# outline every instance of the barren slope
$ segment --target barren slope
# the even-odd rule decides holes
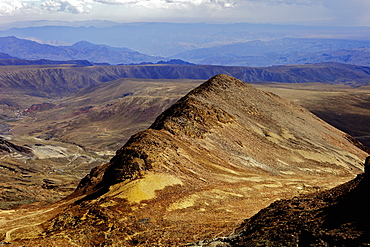
[[[330,124],[353,136],[362,143],[370,147],[370,125],[368,124],[370,120],[370,109],[369,105],[370,99],[370,87],[368,86],[353,88],[347,85],[327,85],[316,83],[295,84],[285,83],[261,83],[254,85],[263,90],[270,91],[277,94],[282,97],[296,102]]]
[[[106,163],[108,159],[85,151],[81,148],[75,145],[52,141],[46,141],[41,139],[21,137],[17,138],[16,142],[0,137],[0,209],[10,209],[21,205],[35,203],[42,204],[53,203],[63,198],[72,193],[77,185],[79,180],[94,167]]]
[[[176,246],[184,243],[225,234],[238,224],[238,220],[249,217],[276,199],[289,197],[304,192],[335,186],[361,172],[362,162],[366,154],[351,143],[347,135],[322,121],[304,109],[271,93],[261,91],[229,76],[218,75],[195,89],[158,117],[150,128],[135,135],[119,150],[109,164],[95,169],[81,181],[75,195],[90,194],[72,205],[52,220],[32,229],[44,232],[44,237],[26,240],[28,228],[14,230],[9,237],[14,241],[20,237],[19,243],[32,245],[53,246],[75,245],[80,246],[125,246],[129,245],[150,246],[157,244]]]
[[[330,190],[299,197],[295,197],[289,200],[281,200],[273,203],[251,218],[244,221],[242,225],[236,229],[235,233],[227,237],[211,240],[207,240],[196,243],[194,246],[217,246],[221,247],[240,246],[368,246],[370,243],[370,235],[369,211],[367,205],[367,192],[370,186],[369,175],[365,166],[365,173],[359,175],[354,179]],[[370,166],[370,157],[368,157],[368,162],[367,166]]]
[[[21,118],[11,121],[4,121],[10,131],[5,133],[15,136],[32,136],[43,139],[57,140],[69,143],[75,143],[87,150],[98,152],[107,152],[112,154],[126,142],[132,134],[148,128],[155,118],[185,94],[202,82],[195,80],[156,80],[134,79],[121,79],[85,88],[68,97],[58,99],[42,101],[38,104],[33,104],[21,110]]]

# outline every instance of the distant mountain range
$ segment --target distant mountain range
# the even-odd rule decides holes
[[[256,24],[244,23],[219,24],[201,23],[160,23],[156,22],[148,23],[116,23],[103,21],[73,22],[64,23],[62,22],[38,21],[40,22],[16,23],[8,26],[8,29],[4,26],[0,32],[0,36],[13,36],[36,40],[49,44],[64,42],[71,44],[84,40],[98,44],[105,44],[115,47],[126,47],[142,53],[157,56],[169,57],[188,50],[240,43],[256,40],[260,40],[264,41],[288,38],[310,38],[315,37],[335,39],[364,40],[370,40],[370,27],[327,27],[288,25]]]
[[[120,63],[125,64],[147,62],[156,62],[162,59],[162,57],[149,56],[126,48],[116,48],[105,45],[98,45],[83,41],[78,42],[70,46],[55,46],[44,44],[29,40],[17,38],[13,36],[0,38],[0,52],[22,59],[35,60],[45,59],[48,60],[87,60],[96,63],[118,64]]]
[[[67,64],[79,66],[86,66],[103,65],[99,63],[93,63],[86,60],[77,60],[59,61],[42,59],[36,60],[27,60],[23,59],[13,58],[4,59],[0,58],[0,66],[22,65],[65,65]],[[0,56],[2,56],[1,53]]]
[[[261,41],[259,40],[198,49],[194,49],[171,56],[166,58],[157,56],[152,56],[140,53],[127,48],[118,48],[105,45],[98,45],[85,41],[81,41],[69,46],[56,46],[38,43],[30,40],[17,38],[12,36],[0,38],[0,52],[4,53],[3,59],[10,59],[17,58],[25,60],[55,60],[59,61],[84,60],[88,61],[92,64],[136,64],[165,63],[163,60],[172,60],[176,64],[205,64],[212,65],[264,67],[274,65],[332,62],[369,66],[370,64],[370,41],[341,40],[329,39],[294,39],[290,38],[268,41]],[[45,61],[41,62],[28,62],[12,61],[10,65],[21,64],[45,64]],[[48,64],[57,64],[54,62],[48,62]],[[7,65],[4,61],[0,65]],[[180,63],[179,60],[185,60]]]
[[[370,63],[370,41],[343,40],[329,39],[317,39],[288,38],[269,41],[260,41],[260,40],[206,48],[192,50],[175,55],[174,57],[200,64],[226,65],[243,66],[265,66],[289,64],[304,64],[309,63],[332,62],[355,64],[368,66]]]
[[[0,31],[0,37],[14,36],[23,39],[32,40],[50,46],[38,46],[34,43],[24,43],[20,49],[8,44],[0,51],[23,59],[88,60],[95,63],[126,64],[148,62],[156,62],[160,60],[179,59],[198,64],[237,66],[264,66],[291,64],[298,64],[328,62],[335,62],[370,66],[370,29],[366,27],[318,27],[240,23],[236,24],[174,23],[117,23],[93,21],[95,22],[78,22],[74,23],[48,22],[23,23],[13,24],[19,27]],[[57,49],[58,55],[54,54]]]

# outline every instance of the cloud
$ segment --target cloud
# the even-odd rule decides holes
[[[120,22],[137,21],[174,21],[189,22],[204,21],[275,23],[286,24],[293,23],[297,24],[336,25],[370,25],[370,0],[251,0],[0,0],[0,17],[8,22],[12,19],[16,21],[30,19],[48,19],[71,20],[106,19]]]
[[[14,0],[2,0],[0,3],[0,16],[7,16],[11,15],[16,12],[23,12],[31,10],[35,7],[34,6],[32,3],[28,3],[24,1]]]
[[[235,0],[92,0],[97,3],[116,5],[127,5],[144,7],[149,8],[185,8],[190,7],[209,6],[227,8],[234,7]]]
[[[60,12],[75,14],[90,13],[94,7],[99,8],[99,5],[124,5],[128,7],[137,7],[149,9],[189,9],[198,7],[205,8],[231,8],[235,6],[235,0],[37,0],[1,0],[0,5],[0,16],[4,16],[21,15],[25,13],[32,14],[39,14],[45,12],[51,13]]]
[[[88,3],[92,1],[86,0],[48,0],[41,3],[41,8],[51,12],[60,12],[58,11],[72,13],[72,14],[89,13],[93,7]]]
[[[315,5],[320,4],[321,0],[250,0],[248,1],[259,2],[263,2],[268,3],[268,4],[273,6],[274,5],[310,5]]]
[[[29,0],[1,0],[0,5],[0,16],[9,16],[29,14],[33,15],[37,14],[41,14],[46,11],[47,12],[63,12],[75,14],[85,13],[89,13],[92,8],[90,4],[93,0],[43,0],[39,1]]]
[[[112,5],[116,5],[131,4],[135,4],[140,1],[136,1],[126,0],[128,1],[120,0],[94,0],[94,2],[105,4]]]

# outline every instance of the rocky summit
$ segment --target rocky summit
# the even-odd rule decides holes
[[[20,245],[51,246],[180,246],[207,238],[223,236],[230,232],[246,218],[250,217],[274,201],[322,189],[331,188],[351,179],[363,169],[362,162],[367,155],[353,138],[326,123],[303,108],[274,94],[262,91],[234,78],[218,74],[189,93],[160,115],[148,129],[133,135],[108,164],[95,168],[81,181],[76,190],[68,199],[74,203],[61,202],[66,206],[58,214],[39,224],[10,229],[6,239]]]

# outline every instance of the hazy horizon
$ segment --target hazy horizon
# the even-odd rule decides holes
[[[192,23],[196,22],[217,23],[249,23],[322,26],[370,26],[370,0],[355,0],[351,1],[343,0],[321,0],[317,1],[311,0],[197,0],[3,0],[0,4],[0,25],[15,22],[24,22],[40,20],[61,21],[79,21],[102,20],[121,23],[138,22],[159,22]]]

